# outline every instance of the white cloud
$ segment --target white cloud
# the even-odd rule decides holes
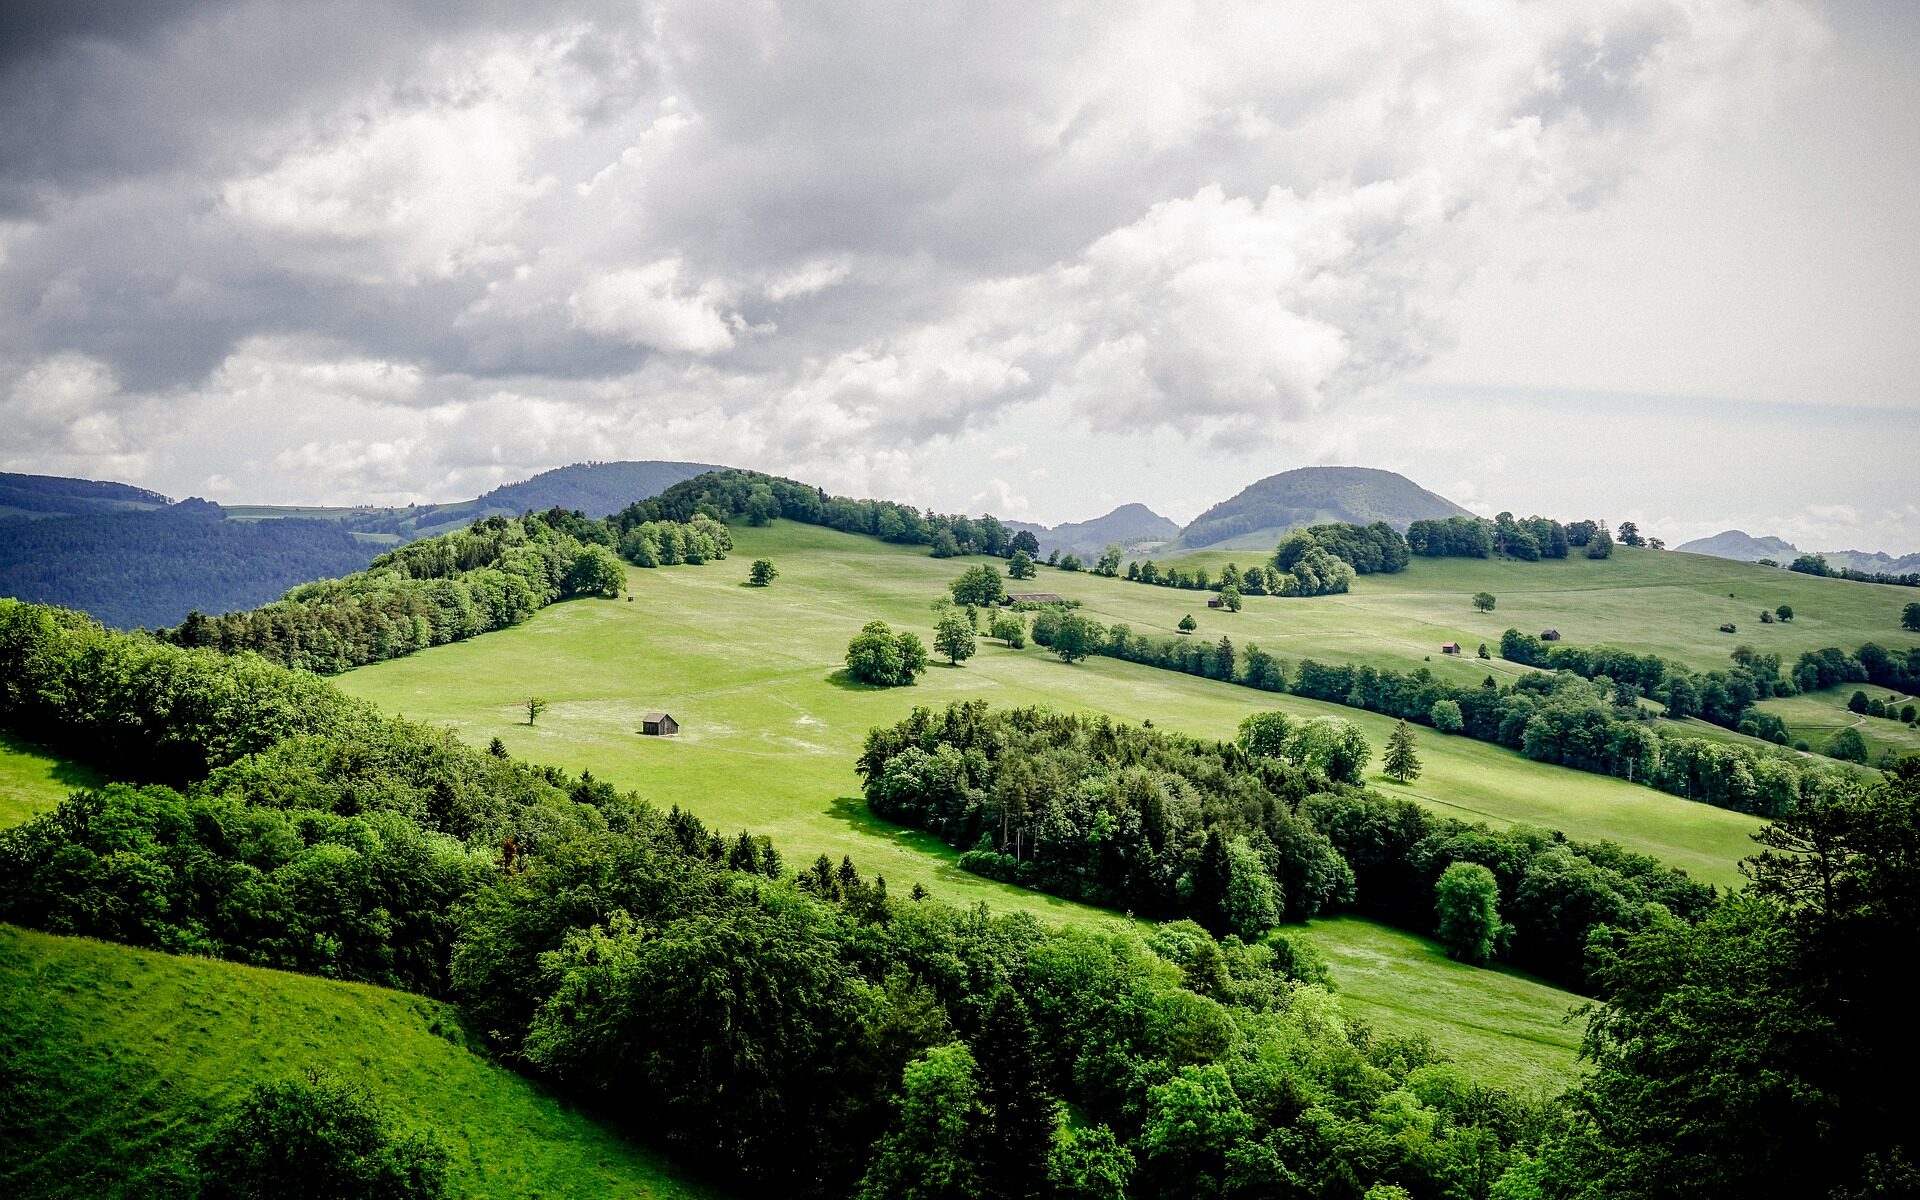
[[[644,266],[600,274],[589,279],[567,299],[575,323],[591,332],[664,351],[710,356],[734,345],[737,317],[723,310],[728,288],[711,281],[689,290],[682,287],[682,263],[670,257]]]

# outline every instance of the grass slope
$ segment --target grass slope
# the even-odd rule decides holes
[[[1778,716],[1787,723],[1792,740],[1805,740],[1814,751],[1820,751],[1840,729],[1850,726],[1858,730],[1867,744],[1870,764],[1877,764],[1884,753],[1890,751],[1897,755],[1920,752],[1920,730],[1892,719],[1856,714],[1848,710],[1847,703],[1855,691],[1863,691],[1872,699],[1897,701],[1895,708],[1911,703],[1920,703],[1915,697],[1869,684],[1845,684],[1836,688],[1762,702],[1759,707]]]
[[[913,707],[969,698],[1097,711],[1204,736],[1227,737],[1246,714],[1261,707],[1353,718],[1378,746],[1393,723],[1371,714],[1108,660],[1068,666],[1037,650],[1011,651],[984,639],[977,656],[961,668],[934,667],[913,689],[876,690],[849,683],[838,673],[848,637],[875,616],[930,634],[929,603],[967,563],[813,527],[781,523],[772,528],[736,530],[737,554],[722,564],[629,572],[633,601],[584,601],[552,606],[523,626],[349,673],[338,683],[390,711],[454,728],[478,745],[498,735],[515,755],[590,770],[663,806],[679,804],[728,832],[747,827],[771,834],[790,856],[849,855],[899,891],[918,881],[954,904],[981,901],[1059,921],[1110,921],[1111,915],[960,872],[955,854],[931,837],[882,823],[868,815],[851,767],[867,728],[900,719]],[[1734,882],[1756,820],[1601,777],[1531,762],[1508,750],[1422,731],[1426,773],[1408,788],[1372,783],[1432,806],[1497,823],[1524,821],[1620,841],[1722,884]],[[1397,958],[1408,980],[1333,953],[1337,982],[1387,1029],[1428,1032],[1444,1044],[1475,1048],[1475,1065],[1521,1080],[1506,1063],[1526,1061],[1552,1076],[1564,1069],[1566,1046],[1547,1053],[1530,1033],[1497,1054],[1487,1043],[1519,1003],[1553,1025],[1576,998],[1530,980],[1500,975],[1504,997],[1482,1009],[1467,984],[1480,977],[1426,953]],[[1197,595],[1048,571],[1041,582],[1108,618],[1175,604],[1168,626]],[[1267,599],[1237,617],[1208,618],[1209,633],[1251,617],[1274,628],[1320,603]],[[1436,961],[1456,980],[1446,1004],[1409,1006],[1406,998],[1427,986]],[[682,721],[683,733],[672,740],[637,736],[642,713],[665,708]],[[768,590],[743,587],[746,563],[759,556],[773,559],[782,574]],[[523,702],[531,694],[551,702],[537,726],[525,725]]]
[[[189,1174],[192,1154],[210,1126],[256,1082],[320,1065],[370,1090],[392,1112],[437,1137],[450,1153],[450,1192],[466,1197],[692,1197],[718,1194],[676,1178],[661,1162],[526,1079],[464,1048],[451,1008],[413,995],[279,972],[0,927],[0,1146],[0,1194],[15,1196],[147,1197],[174,1194]]]
[[[1139,628],[1147,618],[1168,631],[1183,612],[1194,611],[1204,637],[1227,631],[1287,656],[1358,662],[1400,669],[1426,664],[1442,677],[1462,680],[1522,670],[1497,658],[1499,635],[1510,626],[1532,634],[1557,628],[1570,645],[1608,644],[1654,653],[1700,670],[1725,668],[1737,644],[1780,655],[1789,667],[1801,652],[1835,645],[1851,653],[1867,640],[1902,648],[1920,639],[1899,627],[1901,609],[1915,597],[1913,589],[1820,578],[1700,555],[1617,547],[1611,560],[1592,561],[1582,557],[1536,562],[1416,558],[1403,573],[1360,577],[1350,594],[1306,601],[1251,597],[1243,614],[1207,614],[1204,593],[1119,584],[1161,597],[1158,601],[1116,600],[1099,604]],[[1248,566],[1264,554],[1207,552],[1166,561],[1206,566],[1214,576],[1229,560]],[[1794,621],[1760,624],[1759,611],[1786,603],[1796,612]],[[1469,598],[1481,590],[1497,596],[1495,612],[1476,613]],[[1458,640],[1468,651],[1464,660],[1442,658],[1440,645]],[[1490,664],[1471,657],[1482,641],[1497,655]],[[1736,624],[1734,636],[1717,631],[1721,623]]]
[[[91,770],[55,758],[42,748],[19,739],[8,733],[0,732],[0,828],[21,823],[56,806],[72,792],[97,785],[101,779]]]

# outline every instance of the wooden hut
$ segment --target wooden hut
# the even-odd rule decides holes
[[[1459,643],[1450,641],[1443,644],[1441,648],[1444,654],[1451,655],[1459,655],[1461,652],[1461,647]]]
[[[1540,637],[1542,641],[1560,641],[1562,636],[1557,629],[1547,629],[1542,631]]]
[[[679,724],[670,714],[663,712],[651,712],[644,715],[641,732],[646,735],[663,736],[672,736],[677,734],[680,728]]]
[[[1218,596],[1208,598],[1207,607],[1210,609],[1219,609],[1224,607],[1224,600]]]

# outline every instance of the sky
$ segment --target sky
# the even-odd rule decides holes
[[[232,503],[451,501],[570,461],[669,458],[752,466],[852,493],[1057,524],[1137,501],[1182,521],[1262,476],[1313,463],[1385,466],[1476,509],[1633,521],[1672,542],[1734,526],[1816,548],[1920,551],[1920,5],[1906,0],[1177,0],[1029,3],[365,2],[359,0],[0,0],[0,470],[105,478]]]

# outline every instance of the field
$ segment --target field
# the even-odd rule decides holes
[[[1704,556],[1618,547],[1610,560],[1569,559],[1537,562],[1416,558],[1402,574],[1362,576],[1350,594],[1304,601],[1251,598],[1241,615],[1208,614],[1204,593],[1122,584],[1129,594],[1110,599],[1103,589],[1087,605],[1103,619],[1170,630],[1183,612],[1194,612],[1206,637],[1226,631],[1287,657],[1356,662],[1400,669],[1426,664],[1442,677],[1459,680],[1522,670],[1497,658],[1499,636],[1509,627],[1535,634],[1557,628],[1568,645],[1608,644],[1660,655],[1699,670],[1724,668],[1737,644],[1780,655],[1789,667],[1801,652],[1835,645],[1851,653],[1867,640],[1902,648],[1920,639],[1899,627],[1900,610],[1916,596],[1914,589],[1839,581]],[[1214,577],[1229,560],[1247,566],[1264,556],[1209,551],[1173,559],[1184,566],[1204,565]],[[1790,604],[1793,621],[1760,624],[1759,611]],[[1497,597],[1494,612],[1475,612],[1468,598],[1482,590]],[[1460,662],[1441,656],[1440,645],[1460,641],[1468,656]],[[1491,664],[1471,658],[1482,641],[1496,655]],[[1736,624],[1736,635],[1718,632],[1721,623]],[[1044,573],[1049,588],[1062,576]]]
[[[0,731],[0,828],[19,823],[54,807],[72,791],[96,785],[99,781],[94,772],[53,757],[40,748]]]
[[[1920,704],[1917,698],[1868,684],[1846,684],[1836,688],[1762,702],[1758,707],[1776,715],[1786,722],[1792,740],[1805,740],[1813,751],[1819,751],[1836,732],[1848,726],[1856,728],[1867,744],[1870,764],[1878,763],[1882,755],[1890,751],[1897,755],[1920,752],[1920,731],[1895,720],[1852,713],[1846,705],[1855,691],[1864,691],[1870,699],[1897,699],[1896,709],[1909,703]]]
[[[848,855],[898,890],[919,882],[948,902],[1030,911],[1048,920],[1097,921],[1116,917],[960,872],[956,854],[931,837],[878,822],[867,813],[851,766],[867,728],[902,718],[912,707],[965,698],[1084,709],[1209,737],[1228,737],[1246,714],[1260,707],[1354,719],[1378,746],[1393,722],[1353,710],[1104,659],[1068,666],[1037,650],[1013,651],[983,639],[977,657],[958,668],[936,666],[911,689],[875,690],[847,681],[840,671],[846,641],[865,621],[879,617],[931,636],[930,602],[967,563],[784,521],[768,529],[738,529],[736,554],[722,564],[629,571],[632,600],[575,602],[549,607],[525,625],[341,676],[340,685],[389,711],[454,728],[476,745],[498,735],[516,756],[582,768],[664,806],[682,805],[728,833],[746,827],[771,834],[790,859]],[[1425,774],[1404,789],[1373,775],[1369,783],[1445,811],[1498,824],[1523,821],[1621,842],[1721,884],[1734,884],[1758,821],[1603,777],[1535,763],[1502,748],[1421,731]],[[1371,947],[1354,942],[1355,921],[1314,925],[1343,991],[1385,1029],[1427,1032],[1515,1081],[1563,1071],[1576,1035],[1559,1022],[1576,997],[1527,979],[1466,973],[1416,939],[1376,929]],[[1089,576],[1044,572],[1034,586],[1082,599],[1090,612],[1144,627],[1155,608],[1168,626],[1201,597]],[[1281,629],[1322,602],[1255,598],[1241,615],[1205,617],[1204,631],[1231,629],[1236,642],[1271,640],[1246,628]],[[642,713],[671,711],[684,730],[671,740],[637,735]],[[770,557],[782,574],[768,590],[744,587],[745,566],[755,557]],[[525,724],[524,701],[533,694],[550,702],[535,726]],[[1392,623],[1348,605],[1345,618],[1370,628]],[[1526,1034],[1506,1032],[1517,1008],[1531,1012]],[[1429,986],[1447,991],[1446,1003],[1420,1001]],[[1471,985],[1498,977],[1499,993]],[[1365,629],[1344,635],[1360,642],[1376,636]]]
[[[0,927],[0,1128],[0,1194],[141,1197],[177,1194],[195,1145],[252,1084],[319,1065],[366,1089],[402,1119],[433,1134],[450,1153],[450,1194],[463,1197],[694,1197],[718,1194],[685,1181],[654,1157],[522,1077],[466,1048],[451,1007],[400,992]]]

